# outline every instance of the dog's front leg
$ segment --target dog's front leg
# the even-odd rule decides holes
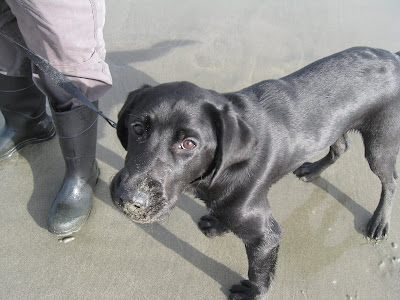
[[[229,299],[234,300],[242,300],[246,299],[257,300],[264,300],[268,291],[272,285],[274,277],[276,266],[279,244],[283,234],[281,227],[271,216],[270,225],[266,230],[257,236],[253,236],[251,240],[244,238],[249,265],[249,269],[248,274],[249,280],[245,280],[241,281],[241,284],[232,286],[230,290],[231,293]]]
[[[198,225],[199,229],[202,231],[205,236],[212,238],[218,236],[220,236],[228,232],[229,232],[229,228],[218,220],[217,218],[210,214],[211,215],[206,215],[200,218]]]

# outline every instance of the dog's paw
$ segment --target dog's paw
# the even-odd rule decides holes
[[[377,213],[373,215],[367,226],[367,233],[368,237],[372,239],[379,240],[383,239],[388,233],[389,229],[389,223],[388,218],[381,214]]]
[[[252,299],[250,297],[250,294],[252,286],[250,281],[248,280],[242,280],[240,285],[233,285],[229,291],[231,292],[228,299],[233,300]]]
[[[239,285],[233,285],[230,290],[229,300],[258,300],[265,299],[265,294],[263,295],[258,292],[257,291],[256,293],[257,289],[249,280],[242,280]]]
[[[218,219],[210,215],[206,215],[202,217],[201,217],[198,223],[199,228],[203,233],[205,235],[208,237],[214,237],[222,235],[228,232],[229,230],[226,226],[221,223]]]
[[[305,182],[309,182],[313,180],[318,177],[320,176],[319,172],[316,172],[314,163],[306,162],[293,172],[299,179]]]

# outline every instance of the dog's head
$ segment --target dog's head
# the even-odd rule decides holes
[[[117,134],[123,146],[127,151],[124,168],[116,174],[111,184],[111,197],[116,206],[136,222],[145,223],[159,220],[170,212],[175,205],[183,191],[191,184],[200,180],[207,181],[210,186],[221,180],[228,169],[249,159],[252,150],[256,143],[256,139],[251,129],[239,116],[227,99],[218,93],[200,88],[188,82],[180,82],[159,85],[155,87],[145,86],[129,94],[127,99],[118,116]]]

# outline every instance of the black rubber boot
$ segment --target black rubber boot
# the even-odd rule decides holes
[[[85,223],[90,213],[92,205],[93,190],[99,175],[99,170],[95,157],[96,153],[97,133],[97,113],[85,106],[81,106],[76,109],[65,112],[56,112],[52,109],[52,114],[59,138],[60,145],[65,162],[66,170],[64,181],[62,186],[48,214],[48,230],[52,233],[60,235],[66,235],[78,231]],[[92,104],[98,105],[97,101]]]
[[[31,78],[13,77],[7,76],[0,74],[0,110],[4,117],[5,123],[4,127],[0,131],[0,160],[4,159],[10,156],[15,152],[28,144],[40,142],[50,139],[55,135],[55,129],[51,117],[46,114],[46,98],[34,84]]]

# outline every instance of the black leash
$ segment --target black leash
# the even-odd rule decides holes
[[[91,103],[83,93],[65,76],[56,69],[46,60],[35,54],[30,50],[24,46],[20,44],[11,38],[2,31],[0,29],[0,35],[4,37],[19,47],[36,66],[42,71],[56,84],[72,96],[80,101],[85,105],[97,113],[107,121],[113,128],[117,128],[117,123],[116,123],[107,117]]]

